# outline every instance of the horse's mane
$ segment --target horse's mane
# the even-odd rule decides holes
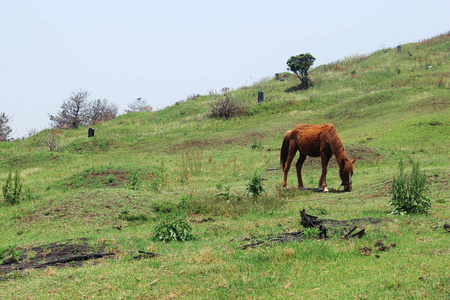
[[[342,141],[337,134],[335,129],[334,126],[330,125],[328,129],[327,128],[326,136],[329,143],[332,151],[336,158],[340,166],[339,160],[341,160],[341,158],[347,158],[347,155]]]

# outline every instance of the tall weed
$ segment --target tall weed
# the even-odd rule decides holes
[[[4,201],[8,205],[13,205],[19,203],[20,199],[20,195],[22,190],[22,184],[20,176],[18,171],[15,172],[14,178],[13,179],[12,175],[11,171],[10,171],[7,178],[5,183],[2,188]]]
[[[247,192],[248,194],[252,194],[254,196],[258,196],[265,192],[262,183],[262,179],[260,175],[255,172],[253,176],[247,185]]]
[[[392,197],[389,203],[393,208],[392,214],[424,213],[427,212],[431,207],[431,203],[428,197],[425,196],[426,188],[426,180],[427,178],[425,174],[420,172],[419,167],[419,163],[411,161],[412,166],[412,170],[409,176],[404,173],[404,166],[403,161],[400,161],[399,166],[399,171],[396,177],[394,177],[391,187],[391,191]]]
[[[154,235],[152,238],[153,241],[171,242],[172,241],[182,241],[182,242],[195,239],[195,236],[191,233],[192,229],[186,221],[186,216],[181,216],[177,213],[164,216],[153,230]]]

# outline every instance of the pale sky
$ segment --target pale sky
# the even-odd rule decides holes
[[[194,94],[207,94],[225,87],[233,89],[252,84],[264,78],[287,70],[286,61],[291,56],[309,52],[316,57],[314,67],[357,54],[368,54],[381,49],[418,41],[450,31],[450,0],[439,0],[315,1],[251,0],[203,1],[197,0],[185,1],[91,0],[65,1],[0,0],[0,112],[5,112],[12,121],[13,137],[23,137],[32,129],[42,130],[50,127],[48,114],[56,114],[64,100],[68,99],[73,91],[84,89],[90,92],[90,99],[106,99],[118,105],[120,114],[138,97],[144,98],[155,109],[161,109]]]

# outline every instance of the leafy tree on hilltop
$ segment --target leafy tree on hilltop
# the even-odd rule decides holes
[[[305,53],[307,54],[301,54],[296,56],[292,56],[292,57],[288,59],[287,64],[289,68],[288,69],[297,75],[301,82],[300,87],[302,89],[306,89],[310,86],[310,82],[308,76],[308,71],[313,64],[315,60],[315,56],[314,58],[310,53]]]

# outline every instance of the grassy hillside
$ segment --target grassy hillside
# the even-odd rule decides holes
[[[254,85],[227,92],[228,96],[241,105],[244,115],[227,120],[209,118],[211,107],[223,96],[221,92],[191,98],[159,111],[127,114],[95,127],[95,137],[87,138],[87,128],[57,132],[58,150],[51,152],[47,144],[47,130],[26,140],[0,144],[0,181],[3,185],[10,170],[19,170],[25,186],[24,199],[16,206],[0,205],[0,248],[15,245],[26,252],[35,246],[86,238],[92,250],[102,246],[115,253],[114,258],[88,262],[78,268],[65,267],[0,273],[0,298],[193,298],[279,298],[288,296],[318,298],[427,298],[442,299],[450,297],[450,274],[448,268],[449,236],[442,227],[450,222],[449,181],[450,109],[450,34],[444,34],[418,43],[402,45],[402,49],[382,49],[370,55],[351,56],[334,63],[317,67],[310,72],[315,86],[306,91],[297,91],[298,79],[290,73],[264,79]],[[330,123],[335,126],[351,158],[356,157],[352,193],[337,192],[340,182],[337,165],[332,158],[326,180],[331,192],[325,195],[316,190],[320,174],[320,159],[308,158],[303,169],[305,190],[296,189],[295,168],[291,169],[286,190],[281,188],[282,172],[279,166],[279,151],[284,133],[299,123]],[[242,250],[240,246],[301,228],[299,210],[304,208],[309,213],[326,219],[345,220],[370,217],[381,223],[362,222],[358,227],[366,229],[367,235],[360,239],[341,239],[336,236],[326,240],[309,239],[258,246]],[[389,182],[397,172],[399,160],[418,162],[427,175],[428,196],[433,206],[427,215],[391,215]],[[164,243],[152,241],[153,230],[160,220],[171,213],[185,215],[197,239],[192,241]],[[262,176],[265,194],[255,197],[246,194],[246,186],[255,173]],[[398,245],[384,252],[376,250],[375,243],[380,240]],[[161,254],[148,259],[133,259],[139,250]],[[360,248],[373,247],[371,255],[362,255]],[[257,93],[263,91],[265,96],[264,102],[257,104]]]

